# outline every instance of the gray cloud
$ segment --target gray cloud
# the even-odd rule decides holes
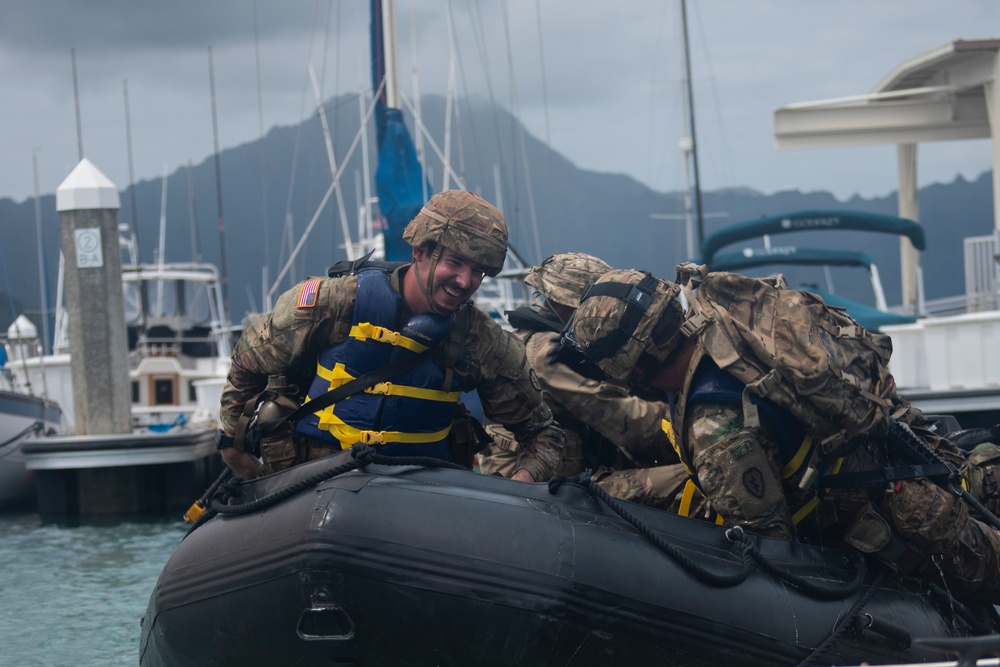
[[[137,178],[147,179],[212,153],[207,49],[213,50],[221,144],[225,147],[255,140],[263,127],[295,123],[312,110],[312,93],[305,87],[307,62],[313,62],[326,95],[352,93],[369,84],[367,0],[290,0],[256,3],[259,41],[254,41],[253,4],[250,0],[177,0],[165,3],[116,0],[1,0],[0,5],[0,88],[3,92],[4,123],[0,123],[0,195],[23,199],[32,193],[31,155],[38,150],[41,190],[51,192],[78,161],[70,49],[76,50],[85,151],[117,184],[127,180],[122,81],[128,80]],[[865,93],[900,61],[954,39],[1000,37],[1000,4],[984,0],[899,0],[805,3],[792,0],[716,0],[688,3],[704,186],[751,186],[768,192],[787,187],[831,190],[840,196],[886,194],[896,186],[893,147],[778,153],[773,148],[772,111],[791,102]],[[661,191],[684,187],[678,140],[686,132],[681,111],[679,3],[675,0],[634,0],[614,4],[600,0],[450,0],[457,43],[456,75],[460,91],[493,99],[519,114],[530,130],[584,169],[627,173]],[[396,1],[401,87],[412,96],[415,35],[420,92],[444,94],[449,78],[449,36],[445,19],[446,0]],[[972,178],[991,164],[983,141],[926,149],[936,160],[920,160],[920,182],[951,180],[958,172]],[[262,108],[258,110],[256,52],[260,51]]]

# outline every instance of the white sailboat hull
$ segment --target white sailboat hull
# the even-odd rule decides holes
[[[56,431],[60,428],[61,412],[56,404],[34,396],[8,391],[0,390],[0,506],[9,505],[30,501],[34,495],[34,473],[27,468],[22,446],[27,441],[36,440],[39,434]]]

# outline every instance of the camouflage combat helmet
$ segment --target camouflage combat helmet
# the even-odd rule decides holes
[[[524,282],[533,287],[548,301],[575,309],[580,305],[580,298],[584,291],[602,275],[613,268],[610,265],[595,256],[580,252],[567,252],[549,256],[541,264],[530,269]]]
[[[496,276],[502,269],[506,255],[508,237],[507,226],[499,210],[476,194],[459,190],[448,190],[434,195],[404,230],[403,237],[412,247],[419,247],[429,243],[435,243],[483,266],[487,275]]]
[[[620,381],[628,380],[645,352],[656,362],[664,362],[679,345],[683,310],[677,298],[681,290],[676,284],[656,278],[647,272],[632,270],[614,270],[604,274],[584,294],[569,326],[568,336],[564,337],[565,343],[574,346],[611,378]]]

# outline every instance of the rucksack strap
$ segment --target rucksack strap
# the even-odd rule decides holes
[[[897,481],[921,478],[936,479],[948,479],[952,472],[952,468],[944,464],[928,464],[926,465],[900,465],[865,471],[824,476],[819,479],[818,486],[824,488],[833,488],[878,486]]]
[[[613,282],[591,284],[581,297],[581,303],[587,299],[597,296],[610,296],[626,301],[626,307],[617,327],[605,336],[588,347],[584,352],[588,359],[595,362],[613,356],[634,334],[643,315],[650,305],[659,281],[651,273],[643,272],[644,276],[638,285]]]
[[[508,321],[514,329],[559,333],[563,331],[565,325],[555,313],[535,306],[523,306],[513,310],[504,311]]]
[[[365,255],[355,260],[343,260],[336,263],[327,270],[328,277],[334,278],[346,275],[356,275],[361,269],[372,268],[379,269],[387,273],[391,273],[408,262],[394,261],[371,260],[371,256],[375,251],[373,250]]]

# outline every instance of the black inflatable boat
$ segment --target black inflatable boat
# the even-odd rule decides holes
[[[231,488],[239,497],[213,503],[212,517],[191,531],[165,565],[142,621],[140,660],[142,666],[179,665],[762,665],[907,663],[942,659],[911,641],[915,638],[960,638],[997,632],[995,609],[962,606],[933,584],[884,576],[879,566],[843,552],[764,538],[608,498],[584,483],[528,484],[447,468],[373,464],[370,452],[356,459],[347,452]]]

